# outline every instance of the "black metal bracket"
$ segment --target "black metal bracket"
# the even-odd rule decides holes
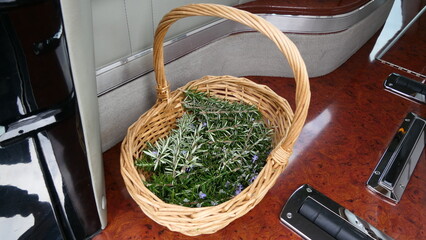
[[[285,205],[280,215],[280,221],[296,232],[305,239],[364,239],[368,240],[375,239],[384,239],[388,240],[393,239],[340,205],[319,192],[310,186],[306,184],[298,188],[291,196]]]
[[[421,103],[426,104],[426,85],[398,74],[393,73],[385,80],[384,85],[385,89],[413,100]]]
[[[374,192],[375,192],[396,203],[400,201],[411,176],[425,146],[426,138],[425,132],[426,126],[426,121],[413,113],[409,113],[403,121],[384,154],[375,168],[367,182],[367,187]]]

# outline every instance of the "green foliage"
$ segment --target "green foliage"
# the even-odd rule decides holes
[[[165,202],[191,207],[196,207],[216,205],[228,200],[236,195],[253,182],[265,164],[266,159],[272,148],[271,130],[267,128],[263,121],[260,113],[255,106],[236,102],[231,102],[208,96],[208,94],[188,89],[183,104],[185,112],[181,118],[177,120],[177,128],[172,130],[169,136],[149,145],[145,150],[142,158],[135,161],[135,165],[145,171],[153,173],[151,177],[144,183],[149,189]]]

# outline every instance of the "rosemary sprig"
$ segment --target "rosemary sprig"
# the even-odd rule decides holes
[[[268,129],[264,123],[261,115],[255,106],[236,102],[231,102],[208,96],[206,93],[189,90],[185,92],[186,97],[183,102],[185,112],[181,118],[177,120],[177,128],[173,129],[168,137],[161,139],[147,147],[143,152],[142,158],[135,161],[135,165],[145,171],[151,172],[151,177],[144,183],[150,190],[166,202],[191,207],[196,207],[216,205],[228,200],[236,195],[253,182],[263,167],[266,159],[272,147],[271,138],[272,130]]]

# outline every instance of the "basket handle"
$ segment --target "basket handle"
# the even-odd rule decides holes
[[[286,37],[283,33],[269,22],[258,16],[242,10],[227,6],[214,4],[191,4],[185,6],[179,7],[172,10],[162,18],[155,32],[154,41],[153,63],[157,85],[157,101],[162,102],[170,99],[170,88],[165,75],[163,48],[164,39],[167,32],[171,25],[179,19],[191,16],[210,16],[224,18],[238,22],[258,31],[266,36],[274,42],[287,59],[293,72],[296,83],[296,93],[295,97],[296,107],[295,113],[292,125],[287,136],[281,146],[286,153],[290,153],[294,144],[297,139],[304,124],[306,118],[310,100],[309,80],[305,64],[297,48],[291,40]]]

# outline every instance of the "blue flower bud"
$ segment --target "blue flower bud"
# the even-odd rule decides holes
[[[204,199],[207,195],[204,193],[200,191],[199,193],[199,197],[202,199]]]

